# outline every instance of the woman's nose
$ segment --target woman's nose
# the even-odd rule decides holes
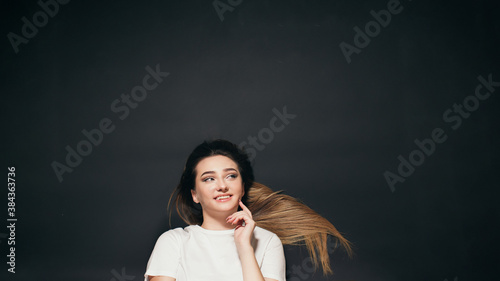
[[[224,192],[228,190],[227,184],[223,181],[220,181],[220,185],[219,183],[217,190],[220,191]]]

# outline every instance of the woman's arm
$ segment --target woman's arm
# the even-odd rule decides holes
[[[171,277],[163,276],[149,276],[149,281],[176,281],[176,279]]]
[[[242,211],[235,213],[227,218],[227,223],[237,224],[234,235],[235,242],[242,267],[243,279],[245,281],[279,281],[271,278],[264,278],[255,257],[254,249],[251,244],[251,240],[255,226],[255,221],[253,221],[251,211],[240,201],[239,203],[242,209]]]
[[[277,281],[279,280],[268,278],[264,278],[259,267],[255,257],[254,250],[251,246],[247,248],[238,248],[238,252],[242,266],[243,276],[243,280],[247,281],[248,280]]]

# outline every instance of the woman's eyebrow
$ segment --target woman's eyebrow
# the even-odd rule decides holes
[[[237,172],[238,171],[234,168],[226,168],[222,170],[225,172],[229,171],[233,171]],[[206,171],[199,176],[201,177],[206,174],[211,174],[216,172],[214,171]]]
[[[199,176],[201,177],[206,174],[215,173],[214,171],[207,171],[203,173]]]

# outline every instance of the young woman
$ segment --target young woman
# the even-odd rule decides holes
[[[321,264],[324,273],[331,273],[327,244],[328,235],[332,236],[351,254],[350,243],[342,236],[330,222],[294,198],[271,190],[263,185],[254,182],[253,170],[246,154],[234,144],[225,140],[217,140],[203,143],[196,147],[187,160],[180,182],[169,201],[169,208],[173,200],[178,214],[190,226],[169,230],[160,236],[149,259],[144,280],[157,281],[216,281],[286,281],[285,259],[282,244],[306,244],[316,267]]]

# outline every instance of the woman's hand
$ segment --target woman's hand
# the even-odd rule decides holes
[[[234,213],[227,218],[227,222],[236,226],[234,233],[234,238],[240,260],[242,265],[243,281],[267,281],[263,276],[255,257],[254,250],[251,244],[252,237],[255,226],[255,222],[250,211],[240,200],[239,204],[242,210]],[[266,279],[271,281],[273,279]]]
[[[251,248],[251,241],[253,233],[255,226],[255,222],[252,217],[250,210],[239,200],[239,204],[242,209],[242,211],[235,212],[226,219],[227,222],[236,226],[234,234],[235,243],[239,252]]]

